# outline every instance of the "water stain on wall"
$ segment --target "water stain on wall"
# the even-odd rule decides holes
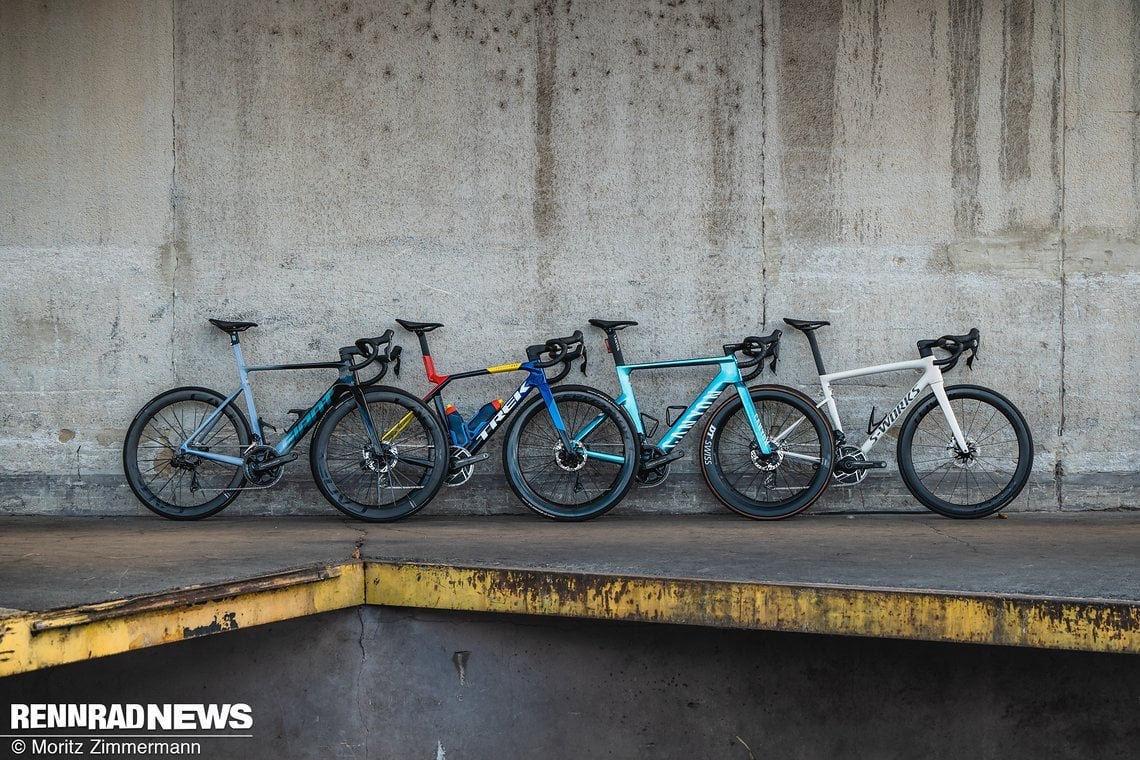
[[[555,193],[555,160],[553,140],[554,96],[556,83],[557,39],[553,0],[547,0],[536,7],[534,16],[536,33],[536,64],[535,189],[533,205],[534,224],[537,236],[547,238],[558,220]]]
[[[979,196],[980,163],[977,140],[977,131],[979,111],[980,41],[982,6],[981,0],[950,0],[949,29],[949,45],[950,55],[949,84],[953,108],[953,120],[951,154],[951,182],[954,195],[956,232],[962,236],[972,235],[976,232],[981,215]]]
[[[835,78],[843,11],[843,0],[781,0],[778,6],[779,20],[779,67],[777,89],[779,121],[783,144],[784,180],[788,198],[783,237],[787,240],[813,241],[833,237],[828,211],[834,205],[831,186],[831,157],[835,135]]]
[[[1032,41],[1034,26],[1034,0],[1005,0],[1002,13],[1003,23],[1003,55],[1001,79],[1001,137],[999,159],[1000,176],[1003,183],[1030,179],[1030,133],[1034,88]]]

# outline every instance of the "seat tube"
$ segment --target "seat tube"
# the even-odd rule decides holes
[[[257,441],[261,442],[263,437],[251,387],[248,380],[248,373],[236,332],[230,337],[240,382],[248,413],[250,423]]]

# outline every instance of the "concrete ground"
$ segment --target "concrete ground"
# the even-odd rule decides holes
[[[372,525],[334,517],[229,518],[224,514],[198,523],[172,523],[156,517],[110,518],[0,517],[0,607],[28,611],[44,611],[254,577],[317,565],[365,560],[723,581],[945,591],[952,593],[1016,595],[1063,599],[1140,601],[1140,512],[1065,514],[1022,513],[976,521],[956,521],[927,515],[802,515],[787,521],[759,524],[727,515],[659,516],[609,516],[585,524],[561,524],[530,517],[414,517],[396,524]]]

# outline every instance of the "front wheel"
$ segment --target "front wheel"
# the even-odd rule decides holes
[[[936,397],[932,394],[920,401],[903,422],[898,440],[897,455],[901,476],[908,489],[924,506],[942,515],[957,518],[976,518],[990,515],[1008,505],[1022,490],[1029,478],[1033,455],[1030,431],[1020,411],[1001,394],[979,386],[959,385],[945,388],[951,408],[968,445],[968,452],[960,452]]]
[[[245,418],[234,405],[225,406],[208,427],[201,427],[227,400],[218,392],[205,388],[185,387],[164,392],[147,403],[135,417],[128,429],[123,446],[124,471],[131,490],[148,509],[168,519],[191,520],[204,518],[220,511],[235,499],[245,481],[243,466],[216,461],[207,457],[212,454],[241,458],[251,442],[251,431]],[[197,435],[185,451],[181,448],[197,430]]]
[[[554,520],[581,521],[600,516],[615,506],[628,492],[637,469],[639,454],[633,430],[623,412],[604,395],[583,386],[565,386],[553,389],[554,403],[564,424],[571,445],[566,447],[542,398],[535,398],[522,407],[508,429],[503,450],[504,469],[512,491],[533,510]]]
[[[310,453],[310,464],[316,485],[328,501],[339,510],[354,518],[370,522],[391,522],[411,515],[432,499],[441,488],[448,469],[448,450],[442,429],[429,409],[414,397],[394,388],[375,388],[364,391],[367,408],[378,444],[374,443],[365,426],[365,419],[355,398],[351,395],[342,400],[324,416],[314,432]]]
[[[792,516],[808,508],[828,487],[832,468],[834,445],[830,427],[809,400],[796,393],[772,386],[750,388],[750,396],[772,451],[769,455],[762,454],[739,395],[722,404],[707,423],[702,440],[701,470],[712,492],[730,509],[746,517],[771,520]]]

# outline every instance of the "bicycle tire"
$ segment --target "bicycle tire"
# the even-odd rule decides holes
[[[638,467],[639,451],[636,437],[626,415],[605,395],[584,386],[569,385],[552,389],[555,404],[572,439],[584,448],[623,457],[621,465],[587,457],[582,460],[565,452],[565,448],[541,397],[534,398],[523,405],[509,425],[503,449],[503,465],[510,488],[530,509],[548,518],[561,521],[582,521],[598,517],[616,506],[629,491]],[[574,434],[593,422],[597,422],[581,441]]]
[[[971,447],[970,455],[956,455],[952,434],[944,416],[930,413],[941,408],[933,393],[922,399],[907,416],[902,425],[897,447],[897,457],[901,476],[910,493],[926,507],[939,514],[954,518],[978,518],[993,514],[1006,506],[1019,495],[1029,478],[1033,456],[1032,438],[1027,423],[1018,409],[1005,397],[987,388],[970,385],[954,385],[945,389],[962,431]]]
[[[124,473],[132,492],[150,510],[163,517],[174,520],[192,520],[205,518],[223,509],[237,497],[246,479],[242,465],[229,465],[179,453],[180,446],[208,416],[225,403],[225,397],[211,389],[199,387],[180,387],[161,393],[145,404],[130,424],[124,441],[123,454]],[[227,406],[214,428],[200,438],[196,448],[240,457],[249,446],[252,436],[249,425],[241,411],[231,404]]]
[[[774,386],[756,386],[748,390],[769,440],[778,440],[781,433],[792,429],[787,438],[777,443],[774,454],[766,459],[761,455],[739,395],[735,395],[717,409],[706,424],[702,438],[701,471],[712,493],[729,509],[750,519],[771,520],[787,518],[807,509],[825,492],[830,482],[834,456],[834,441],[830,427],[809,399],[794,391]]]
[[[352,396],[344,398],[325,414],[314,431],[310,451],[310,465],[314,481],[322,495],[336,508],[350,517],[369,522],[390,522],[408,517],[426,505],[442,488],[448,467],[448,448],[443,431],[432,412],[416,398],[396,388],[382,387],[365,390],[364,395],[376,432],[386,446],[384,453],[376,454],[365,430],[356,401]]]

